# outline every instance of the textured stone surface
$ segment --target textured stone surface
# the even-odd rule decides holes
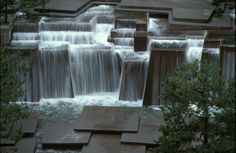
[[[65,0],[67,1],[61,0],[51,0],[45,5],[45,9],[46,11],[59,12],[77,12],[79,8],[83,7],[86,4],[92,0]],[[41,10],[43,9],[42,6],[38,6],[37,8],[36,6],[36,10]]]
[[[36,139],[34,138],[25,138],[27,139],[23,139],[18,142],[16,146],[17,146],[17,153],[34,153],[36,149],[36,144],[37,146]]]
[[[185,58],[185,53],[184,49],[177,49],[171,48],[169,49],[152,49],[150,57],[148,72],[147,79],[144,96],[144,100],[143,101],[144,105],[161,105],[168,102],[166,102],[160,101],[160,96],[162,93],[164,89],[163,83],[162,83],[166,78],[166,77],[175,72],[176,68],[177,68],[184,62]]]
[[[147,49],[147,32],[141,31],[137,31],[136,33],[135,31],[134,38],[134,50],[137,51],[146,51]]]
[[[173,19],[176,20],[181,21],[185,21],[200,22],[205,23],[209,22],[210,18],[211,17],[214,10],[212,9],[201,9],[203,10],[196,9],[192,9],[178,8],[174,8],[172,12],[173,14]]]
[[[161,9],[165,10],[163,9],[181,8],[199,9],[213,9],[214,7],[212,6],[210,1],[206,0],[170,0],[145,0],[145,2],[142,0],[121,0],[121,6],[128,7],[128,6],[131,7],[146,8],[150,8],[157,9],[157,8]]]
[[[15,142],[15,140],[13,140],[1,138],[0,141],[0,146],[14,146]]]
[[[97,134],[93,134],[90,141],[89,145],[83,147],[81,153],[145,153],[146,149],[144,145],[133,145],[121,144],[120,141],[121,136],[119,135],[111,135]]]
[[[43,137],[41,142],[43,146],[48,147],[55,147],[53,146],[59,147],[63,147],[67,146],[72,147],[78,147],[88,143],[91,135],[91,132],[74,132],[75,124],[71,123],[66,124],[60,123],[55,123],[53,124],[49,124],[44,128],[45,132],[44,131]]]
[[[75,130],[89,131],[116,132],[125,132],[123,131],[131,132],[135,132],[139,129],[138,128],[140,113],[140,108],[122,107],[112,107],[92,106],[85,106],[80,116],[76,126]]]
[[[33,135],[35,132],[37,128],[38,122],[38,115],[36,113],[32,113],[27,119],[23,120],[22,125],[21,132],[26,135]]]
[[[164,120],[161,118],[156,119],[148,118],[142,118],[141,120],[140,118],[140,123],[138,133],[122,133],[121,142],[124,143],[128,144],[130,143],[139,144],[152,145],[156,145],[155,140],[157,141],[161,135],[161,134],[159,131],[159,129],[160,125],[164,123]]]

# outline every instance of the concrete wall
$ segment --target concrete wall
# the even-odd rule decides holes
[[[185,53],[184,49],[152,49],[150,57],[149,66],[146,84],[143,103],[145,105],[160,105],[165,103],[161,101],[160,100],[160,96],[163,91],[164,91],[164,87],[163,82],[169,74],[173,73],[185,60]]]
[[[13,24],[11,23],[8,25],[1,25],[0,29],[1,31],[1,40],[0,44],[2,45],[6,45],[10,43],[12,30],[13,28]]]
[[[222,73],[222,75],[225,81],[227,81],[232,78],[235,78],[235,63],[236,65],[235,60],[235,45],[221,45],[220,50],[220,65]]]

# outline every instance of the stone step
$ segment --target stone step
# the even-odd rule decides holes
[[[27,119],[23,120],[22,125],[21,132],[25,135],[32,135],[30,136],[34,135],[34,134],[36,131],[38,123],[38,115],[36,113],[32,113]]]
[[[120,133],[123,132],[137,132],[138,130],[139,121],[140,115],[140,108],[130,107],[113,107],[93,106],[85,106],[78,120],[76,125],[75,130],[82,131],[105,132],[103,133],[114,132]]]
[[[35,138],[28,138],[20,140],[16,145],[17,147],[17,153],[33,153],[35,152],[37,143]]]
[[[161,132],[159,132],[160,125],[165,123],[163,118],[154,118],[156,119],[148,118],[142,118],[141,120],[140,118],[140,123],[138,133],[122,133],[121,142],[123,143],[130,144],[135,144],[152,145],[156,145],[156,142],[154,141],[157,141],[161,135]]]
[[[93,134],[91,138],[90,143],[86,146],[83,147],[81,153],[144,153],[146,152],[146,148],[145,145],[133,145],[121,144],[120,141],[121,136],[119,135],[113,135],[97,134]]]
[[[74,147],[82,147],[82,145],[88,144],[91,134],[91,132],[76,132],[74,131],[75,125],[74,123],[62,124],[64,123],[55,123],[53,124],[49,124],[44,127],[44,132],[41,143],[43,146],[44,147],[58,147],[62,148],[67,147],[73,148]]]

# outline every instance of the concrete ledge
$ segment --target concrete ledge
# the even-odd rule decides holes
[[[18,142],[16,146],[17,146],[17,153],[34,153],[36,149],[36,144],[37,146],[36,139],[34,138],[26,138],[28,139],[23,139]]]
[[[194,9],[178,8],[173,8],[172,12],[173,16],[173,19],[177,21],[193,22],[202,23],[208,23],[210,20],[213,13],[214,9],[202,9],[204,10],[198,9]]]
[[[220,62],[221,72],[222,76],[226,82],[231,79],[234,78],[235,78],[235,65],[236,61],[235,60],[235,45],[221,45],[220,50]]]
[[[160,126],[165,123],[163,118],[154,118],[156,119],[148,118],[142,118],[140,121],[139,129],[138,133],[123,133],[121,138],[121,142],[123,143],[130,144],[142,144],[148,146],[155,146],[158,144],[154,141],[158,141],[160,136],[161,136],[161,132],[159,130]]]
[[[36,113],[32,113],[27,119],[23,120],[23,122],[21,130],[22,133],[27,136],[33,136],[35,133],[37,128],[38,122],[38,115]]]
[[[0,146],[14,146],[15,144],[15,140],[13,140],[1,138],[0,141]]]
[[[120,135],[102,134],[93,134],[91,138],[90,143],[86,146],[83,147],[81,153],[144,153],[146,152],[146,148],[145,145],[135,145],[121,144],[120,141],[121,137]]]
[[[204,44],[204,48],[220,48],[221,44],[222,46],[223,40],[224,39],[205,39]]]
[[[157,49],[153,48],[151,52],[149,64],[147,80],[145,90],[143,102],[143,105],[164,105],[165,103],[160,101],[160,96],[163,91],[164,87],[163,82],[166,78],[169,75],[174,72],[175,72],[175,69],[179,67],[185,60],[185,50],[183,49],[177,49],[173,48],[165,49]]]
[[[147,32],[145,31],[136,31],[134,34],[134,51],[147,51]]]

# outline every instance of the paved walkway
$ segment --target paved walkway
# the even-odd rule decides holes
[[[211,0],[144,0],[86,0],[50,0],[48,4],[46,4],[45,8],[49,16],[66,17],[75,17],[84,11],[93,4],[97,3],[118,5],[115,10],[123,12],[124,11],[144,12],[162,13],[169,15],[169,21],[171,25],[183,25],[192,26],[192,25],[196,27],[200,26],[206,29],[215,29],[219,27],[219,29],[228,29],[232,27],[230,17],[229,19],[228,14],[224,15],[223,18],[218,18],[212,17],[213,15],[214,8],[211,4]],[[37,11],[42,11],[42,6],[39,6],[34,9]],[[39,12],[33,14],[41,15]]]
[[[91,1],[92,0],[50,0],[49,3],[46,4],[45,9],[50,12],[68,12],[75,13],[80,9]],[[39,6],[35,9],[38,10],[42,10],[42,6]]]

